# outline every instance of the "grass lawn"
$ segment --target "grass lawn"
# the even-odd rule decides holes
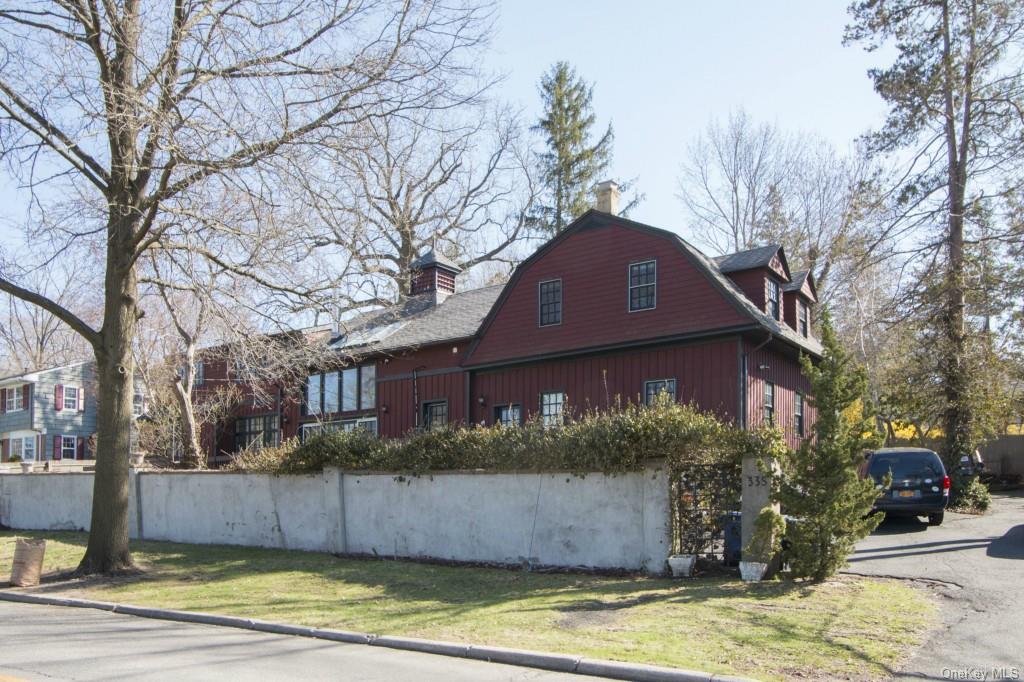
[[[925,636],[936,619],[936,604],[925,592],[895,581],[844,578],[809,587],[777,582],[747,585],[736,579],[667,580],[632,577],[600,577],[425,565],[406,562],[342,559],[325,554],[236,547],[133,542],[134,556],[146,575],[105,581],[50,583],[39,589],[49,593],[142,605],[228,614],[323,627],[541,650],[774,679],[795,677],[869,679],[884,676]],[[73,570],[85,550],[85,533],[31,533],[47,540],[45,572]],[[0,575],[11,565],[15,533],[0,531]]]

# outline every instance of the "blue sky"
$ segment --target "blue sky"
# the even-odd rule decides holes
[[[639,0],[625,3],[602,0],[504,0],[501,4],[490,66],[507,74],[499,95],[521,106],[530,121],[537,117],[541,108],[536,86],[542,73],[558,60],[569,61],[594,88],[594,105],[601,128],[611,119],[616,135],[613,175],[624,178],[636,177],[646,200],[631,216],[635,219],[686,234],[680,203],[676,197],[676,180],[687,142],[713,118],[725,117],[731,109],[743,106],[756,121],[774,122],[787,129],[817,133],[845,150],[858,134],[882,122],[886,108],[871,86],[866,69],[884,64],[886,55],[865,53],[861,48],[841,46],[847,3],[842,0],[789,0],[770,2],[727,0],[697,1]]]
[[[596,0],[503,0],[498,6],[497,31],[486,67],[507,74],[497,96],[521,107],[528,121],[536,120],[541,106],[537,85],[542,74],[557,60],[567,60],[594,88],[594,105],[600,129],[612,120],[616,134],[613,176],[638,179],[638,189],[648,197],[631,217],[687,235],[680,203],[676,197],[676,180],[687,142],[714,118],[721,118],[741,105],[758,121],[775,122],[786,129],[817,133],[845,149],[857,135],[882,121],[885,109],[865,73],[870,66],[884,64],[886,55],[868,54],[858,47],[842,47],[841,38],[846,19],[846,0],[708,1],[635,0],[631,3]],[[10,210],[22,195],[0,173],[0,218],[21,215]],[[0,219],[0,236],[10,228]]]

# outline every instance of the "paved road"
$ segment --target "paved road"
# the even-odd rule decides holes
[[[944,597],[945,624],[903,668],[896,679],[1001,679],[1024,680],[1024,494],[994,495],[994,506],[987,515],[979,517],[947,513],[943,526],[934,527],[912,520],[886,520],[873,535],[859,544],[849,568],[851,572],[940,581],[939,588]]]
[[[0,601],[0,682],[15,680],[223,680],[348,680],[371,681],[412,680],[435,681],[501,681],[578,682],[595,678],[441,656],[218,627],[160,621],[86,609],[19,604]]]

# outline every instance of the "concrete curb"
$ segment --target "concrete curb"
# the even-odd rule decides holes
[[[73,598],[56,597],[0,590],[0,601],[93,609],[145,618],[236,628],[283,635],[308,637],[339,642],[383,647],[453,657],[472,659],[554,671],[641,682],[755,682],[749,679],[666,667],[582,658],[569,655],[392,636],[380,636],[364,633],[301,626],[206,613],[152,608]]]

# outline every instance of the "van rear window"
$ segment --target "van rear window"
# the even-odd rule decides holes
[[[921,453],[909,452],[896,454],[878,454],[873,456],[870,462],[869,473],[875,478],[881,478],[891,470],[894,479],[903,479],[925,477],[937,478],[943,475],[940,461],[934,453]]]

